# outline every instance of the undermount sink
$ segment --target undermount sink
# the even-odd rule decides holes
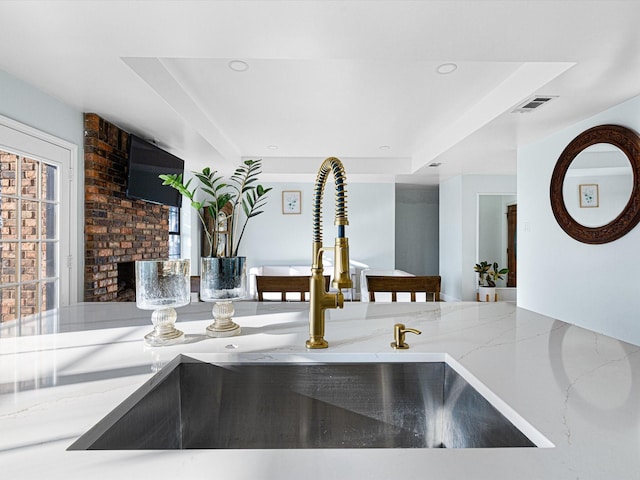
[[[178,356],[71,446],[70,450],[189,449],[281,449],[304,448],[460,448],[549,446],[536,444],[446,362],[290,363],[252,363],[216,364]]]

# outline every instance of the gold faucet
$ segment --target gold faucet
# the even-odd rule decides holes
[[[348,239],[345,235],[345,226],[349,224],[346,209],[346,176],[344,168],[340,160],[334,157],[328,157],[322,164],[318,172],[314,189],[313,214],[313,252],[310,285],[310,310],[309,314],[310,332],[310,337],[306,342],[306,347],[310,349],[328,348],[328,343],[324,338],[325,322],[324,318],[325,310],[331,308],[344,308],[344,297],[342,293],[342,288],[353,288],[349,270],[349,250]],[[322,238],[322,217],[321,213],[322,197],[329,172],[333,173],[336,188],[335,201],[335,219],[334,223],[338,228],[338,232],[335,242],[335,246],[324,248]],[[326,292],[324,286],[324,271],[322,259],[325,250],[334,250],[334,273],[332,286],[338,289],[337,293]]]
[[[408,349],[410,345],[405,342],[405,333],[413,333],[419,335],[421,334],[421,331],[414,329],[410,328],[406,328],[404,324],[399,323],[394,325],[394,342],[391,342],[391,347],[395,349]]]

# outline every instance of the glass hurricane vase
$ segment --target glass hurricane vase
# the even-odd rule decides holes
[[[214,322],[206,328],[207,335],[211,337],[229,337],[241,334],[240,326],[232,321],[234,311],[233,300],[246,298],[247,292],[246,257],[201,257],[200,300],[207,302],[214,302],[212,313]]]
[[[136,303],[138,308],[145,310],[153,310],[151,320],[154,326],[154,330],[145,336],[145,344],[152,346],[162,346],[180,343],[184,340],[184,333],[174,327],[177,317],[175,308],[190,304],[190,261],[186,259],[178,260],[148,260],[135,262],[136,276]]]

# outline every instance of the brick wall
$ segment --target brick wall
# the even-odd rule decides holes
[[[89,113],[84,115],[85,213],[85,268],[84,301],[132,301],[131,292],[118,294],[118,263],[144,259],[168,258],[168,207],[126,198],[127,153],[129,134],[95,114]]]

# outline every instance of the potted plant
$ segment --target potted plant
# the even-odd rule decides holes
[[[478,273],[478,285],[477,300],[482,301],[496,301],[496,281],[505,278],[502,276],[508,273],[508,269],[504,268],[500,269],[497,262],[492,262],[483,261],[476,264],[473,270]]]
[[[227,183],[213,170],[207,167],[200,172],[193,172],[199,184],[191,188],[192,178],[184,183],[182,174],[167,174],[159,175],[164,184],[176,189],[190,201],[190,205],[195,209],[202,225],[208,244],[208,255],[201,258],[200,282],[200,300],[214,302],[213,313],[216,321],[207,328],[207,334],[216,337],[232,336],[240,333],[240,327],[232,322],[233,308],[231,300],[246,297],[246,257],[238,255],[240,244],[248,222],[252,218],[264,212],[262,208],[266,204],[267,194],[271,189],[256,183],[261,172],[261,160],[245,160],[234,172]],[[204,199],[199,201],[196,197],[199,190],[204,194]],[[213,222],[207,222],[205,211],[212,218]]]

